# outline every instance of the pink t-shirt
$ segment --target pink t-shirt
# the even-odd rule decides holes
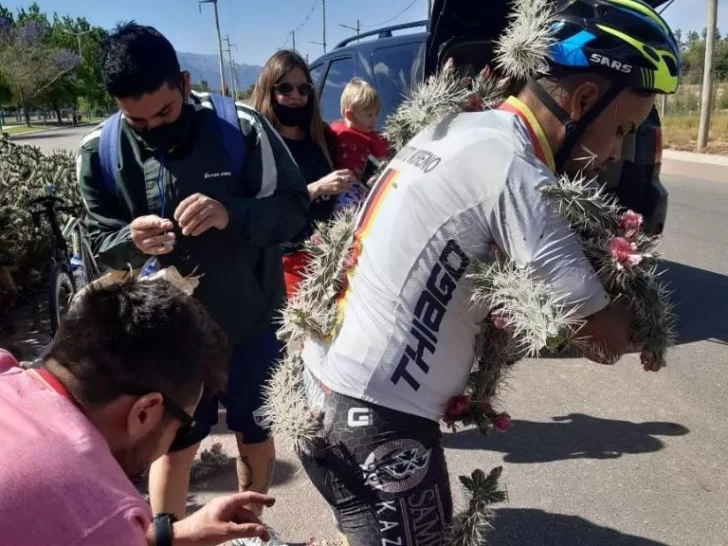
[[[15,546],[146,546],[145,533],[151,521],[150,509],[113,457],[104,438],[75,405],[53,390],[45,387],[19,368],[5,365],[10,359],[0,349],[0,543]]]

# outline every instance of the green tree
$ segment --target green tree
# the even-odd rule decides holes
[[[49,41],[52,46],[57,48],[71,50],[77,53],[80,59],[79,65],[75,71],[75,76],[72,87],[64,81],[59,84],[60,90],[53,89],[52,95],[57,99],[70,99],[71,105],[76,105],[78,98],[85,104],[96,107],[107,106],[111,101],[103,86],[101,75],[100,59],[101,55],[101,44],[108,34],[105,30],[91,25],[85,18],[60,17],[54,13],[51,28]]]
[[[240,97],[238,97],[242,100],[247,100],[251,97],[253,92],[255,88],[255,84],[251,84],[248,88],[240,93]]]
[[[23,108],[26,124],[30,125],[29,107],[33,105],[39,104],[50,89],[73,71],[79,63],[79,57],[69,50],[53,47],[48,43],[49,26],[34,8],[38,5],[32,4],[28,10],[19,12],[18,21],[14,27],[6,25],[0,29],[0,73],[5,79],[14,97]]]
[[[191,87],[194,91],[203,92],[210,92],[211,88],[209,87],[209,83],[205,80],[201,80],[200,83],[196,84],[192,84]]]

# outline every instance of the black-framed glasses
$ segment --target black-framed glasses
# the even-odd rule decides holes
[[[125,395],[142,396],[155,392],[160,392],[162,399],[164,409],[170,416],[179,421],[182,425],[181,429],[193,429],[196,424],[194,417],[190,415],[178,404],[168,396],[158,390],[152,389],[145,389],[135,386],[129,386],[123,389]]]
[[[181,422],[183,426],[182,428],[194,428],[196,423],[194,418],[190,415],[168,396],[162,394],[162,399],[164,408],[171,416]]]
[[[292,94],[296,88],[302,97],[307,97],[311,96],[314,92],[314,87],[310,83],[306,82],[299,84],[296,86],[290,83],[286,82],[282,82],[274,86],[275,90],[282,95],[286,96]]]

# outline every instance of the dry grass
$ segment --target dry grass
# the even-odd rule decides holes
[[[663,132],[663,139],[665,148],[687,151],[696,151],[699,122],[699,116],[689,115],[668,115],[662,120]],[[709,136],[708,153],[728,155],[728,113],[714,114],[711,120],[711,127]]]

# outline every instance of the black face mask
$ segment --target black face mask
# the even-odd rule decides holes
[[[183,104],[180,115],[176,121],[151,129],[141,131],[137,132],[147,145],[159,151],[164,153],[168,152],[177,146],[187,134],[191,120],[193,107],[191,105]]]
[[[313,111],[313,99],[309,98],[308,102],[304,106],[296,107],[285,106],[277,103],[273,106],[274,113],[282,125],[289,127],[300,127],[306,129],[309,127]]]

